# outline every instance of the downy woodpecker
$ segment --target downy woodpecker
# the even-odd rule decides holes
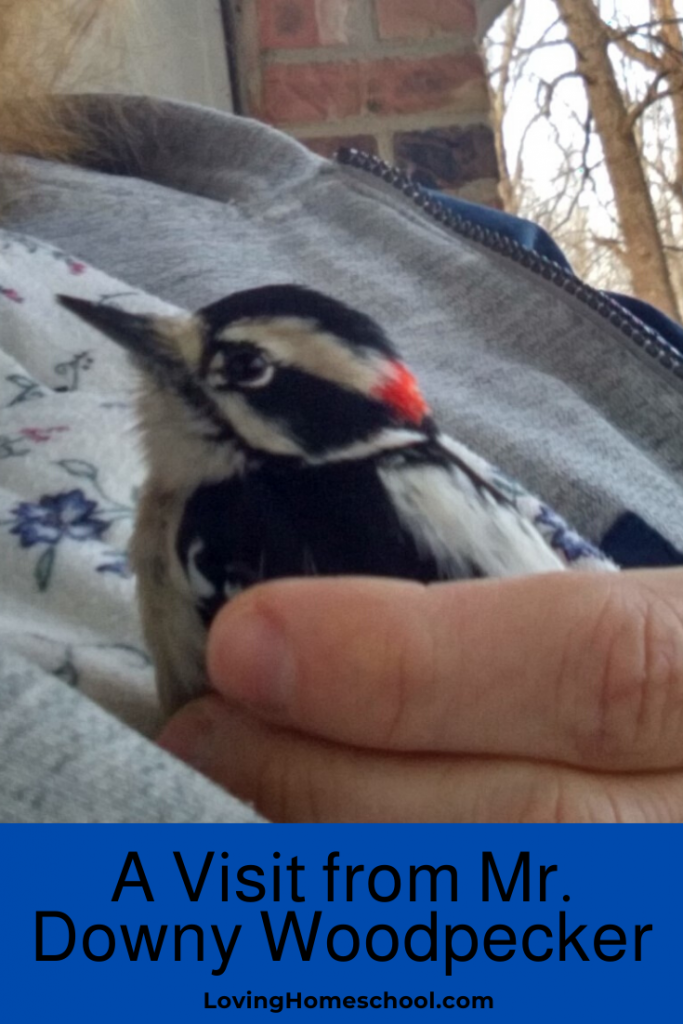
[[[62,304],[126,349],[143,376],[139,416],[149,473],[141,499],[130,556],[137,575],[144,633],[155,662],[160,696],[169,712],[205,688],[204,652],[207,628],[223,603],[255,582],[290,576],[362,574],[429,581],[558,571],[567,568],[567,547],[555,542],[564,533],[574,544],[569,560],[590,569],[615,568],[543,506],[465,447],[439,432],[416,381],[383,331],[370,317],[316,291],[293,285],[275,285],[233,294],[190,315],[167,317],[134,315],[108,305],[62,296]]]

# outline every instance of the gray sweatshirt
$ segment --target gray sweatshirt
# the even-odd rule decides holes
[[[443,428],[547,501],[584,536],[599,546],[627,521],[669,550],[683,549],[683,382],[673,353],[570,283],[499,242],[441,223],[397,189],[361,169],[339,166],[312,155],[298,143],[258,123],[194,107],[141,99],[94,97],[80,101],[103,134],[101,151],[88,167],[26,159],[2,169],[4,262],[0,270],[0,351],[5,354],[0,429],[0,530],[8,552],[0,613],[0,818],[29,821],[256,821],[252,811],[155,747],[149,672],[134,618],[124,619],[130,581],[114,588],[133,487],[139,476],[125,367],[112,356],[82,335],[65,336],[65,322],[39,305],[57,288],[69,289],[58,275],[98,276],[98,289],[133,295],[140,308],[197,308],[233,291],[267,284],[296,282],[325,291],[369,313],[385,327],[422,384],[423,391]],[[120,629],[106,639],[60,611],[60,574],[85,548],[90,543],[88,582]],[[112,456],[112,431],[131,485],[104,479]],[[127,667],[82,652],[126,647],[132,661]],[[128,694],[120,680],[137,657],[141,688]],[[62,515],[60,535],[48,533],[47,509]],[[25,303],[13,276],[44,297]],[[30,474],[15,469],[23,464],[37,450]],[[45,410],[38,427],[22,416]],[[85,406],[96,402],[98,429]],[[38,624],[32,634],[25,624],[34,614]]]

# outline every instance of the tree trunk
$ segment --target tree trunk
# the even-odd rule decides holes
[[[665,46],[661,64],[667,72],[667,83],[670,91],[677,139],[677,163],[674,189],[679,199],[683,202],[683,39],[673,0],[653,0],[653,16],[662,22],[658,33]]]
[[[555,0],[566,29],[569,41],[575,50],[578,71],[584,80],[596,130],[601,142],[624,238],[625,257],[636,293],[674,318],[679,316],[675,294],[668,268],[651,195],[647,183],[632,124],[608,54],[608,34],[593,0]]]
[[[513,55],[519,32],[519,27],[524,16],[525,0],[521,0],[518,6],[510,6],[504,16],[504,39],[501,46],[500,64],[497,69],[499,78],[496,88],[490,90],[494,134],[499,173],[499,190],[505,212],[519,214],[519,181],[513,182],[513,177],[508,160],[504,139],[503,124],[510,83]]]

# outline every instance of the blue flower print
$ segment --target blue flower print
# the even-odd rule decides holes
[[[120,577],[124,579],[128,579],[132,578],[132,573],[127,556],[122,552],[111,552],[107,555],[113,560],[102,564],[97,567],[97,572],[102,573],[109,573]]]
[[[546,536],[552,548],[561,552],[569,564],[584,558],[605,561],[605,556],[600,550],[567,525],[566,521],[557,513],[547,506],[543,505],[535,519],[535,523]]]
[[[55,495],[45,495],[36,503],[23,502],[11,511],[17,522],[10,532],[20,537],[22,547],[30,547],[40,543],[55,545],[65,538],[80,541],[100,539],[110,524],[92,515],[97,510],[97,503],[86,498],[82,490],[78,489]]]
[[[38,589],[42,592],[48,589],[54,566],[57,547],[64,538],[80,542],[100,539],[111,524],[94,515],[98,508],[97,502],[87,499],[81,489],[53,495],[45,495],[37,502],[23,502],[10,511],[15,521],[9,532],[19,537],[22,548],[29,548],[42,544],[46,545],[34,568],[34,575]]]

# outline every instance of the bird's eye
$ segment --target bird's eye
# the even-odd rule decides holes
[[[267,375],[272,366],[261,353],[237,352],[225,358],[225,376],[233,384],[248,386],[256,386],[262,383],[262,379]]]
[[[274,368],[265,355],[253,349],[223,349],[215,356],[208,369],[207,379],[209,384],[217,390],[221,391],[236,388],[255,388],[265,386],[273,376]]]

